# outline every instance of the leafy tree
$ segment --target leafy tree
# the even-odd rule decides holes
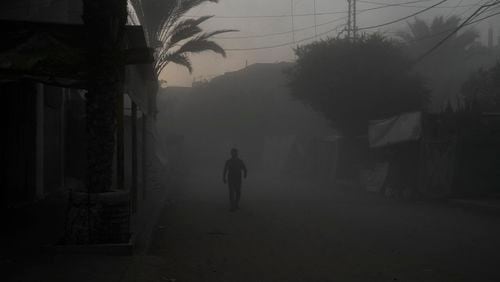
[[[484,111],[500,111],[500,62],[497,62],[496,65],[491,68],[486,70],[480,69],[472,74],[469,78],[462,86],[462,93],[466,106],[470,108],[473,107],[477,110]]]
[[[366,133],[367,124],[368,120],[382,118],[408,111],[419,110],[423,108],[428,93],[420,76],[412,72],[412,63],[399,44],[380,35],[375,34],[363,36],[355,41],[341,38],[333,38],[298,47],[295,51],[297,58],[297,62],[289,71],[290,86],[292,95],[314,109],[324,114],[332,123],[333,127],[340,131],[347,136],[353,136]]]
[[[189,54],[194,53],[199,53],[207,51],[212,51],[225,57],[226,54],[223,48],[215,42],[211,40],[214,35],[234,31],[226,29],[209,32],[204,32],[200,25],[213,16],[203,16],[196,18],[183,19],[183,17],[189,10],[206,2],[218,2],[218,0],[184,0],[180,1],[172,0],[130,0],[139,21],[145,31],[150,46],[156,49],[156,55],[155,70],[158,77],[163,69],[171,62],[184,66],[192,73],[192,64],[189,58]]]
[[[424,75],[432,91],[431,96],[431,107],[434,111],[438,111],[455,99],[460,90],[460,86],[463,82],[467,78],[471,71],[486,63],[489,59],[481,49],[479,45],[476,41],[480,35],[475,31],[470,29],[456,33],[445,41],[442,45],[423,60],[415,68]],[[431,22],[427,22],[418,18],[413,21],[408,23],[408,30],[399,32],[398,37],[402,39],[406,46],[406,49],[413,58],[416,58],[432,48],[447,36],[460,25],[461,19],[456,16],[445,18],[442,15],[434,18]]]

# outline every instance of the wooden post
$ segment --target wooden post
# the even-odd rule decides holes
[[[125,190],[124,183],[124,93],[119,93],[117,98],[116,109],[117,126],[116,131],[117,129],[116,136],[116,153],[117,163],[116,167],[117,171],[116,177],[118,178],[116,182],[118,190]]]
[[[44,194],[44,87],[42,83],[37,83],[36,86],[36,165],[35,174],[36,180],[35,184],[36,194],[36,198],[43,198]]]
[[[146,198],[147,182],[147,158],[148,160],[147,151],[147,116],[148,115],[143,112],[142,117],[142,129],[143,127],[142,134],[142,196],[144,200]]]
[[[132,176],[131,174],[132,182],[131,186],[132,202],[132,211],[136,212],[137,208],[137,194],[138,188],[137,165],[137,107],[136,103],[132,100],[131,117],[131,128],[132,146],[131,150],[132,156]]]
[[[65,106],[66,101],[67,91],[69,91],[69,89],[63,88],[61,92],[62,97],[60,113],[60,181],[61,189],[65,189],[65,169],[66,161],[65,163],[66,149],[65,139],[66,129],[66,104]]]

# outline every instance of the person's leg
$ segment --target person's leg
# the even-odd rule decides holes
[[[239,208],[239,204],[241,196],[241,181],[240,183],[236,183],[235,187],[234,185],[235,195],[235,207],[238,208]]]
[[[236,203],[236,196],[234,184],[235,183],[229,182],[229,186],[228,184],[229,189],[229,193],[230,209],[233,210],[235,209]]]

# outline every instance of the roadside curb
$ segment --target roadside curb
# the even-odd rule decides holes
[[[453,205],[461,207],[467,209],[474,210],[491,213],[498,214],[500,214],[500,200],[494,199],[450,199],[448,202]]]

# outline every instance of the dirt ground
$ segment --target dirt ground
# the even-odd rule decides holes
[[[233,213],[229,212],[227,189],[222,183],[220,171],[193,171],[174,202],[166,207],[156,229],[149,255],[161,258],[160,275],[164,281],[232,281],[450,281],[500,281],[498,266],[500,259],[500,222],[498,216],[476,213],[441,203],[403,202],[360,191],[353,191],[295,180],[277,181],[275,176],[265,178],[250,174],[249,180],[244,183],[241,210]]]

